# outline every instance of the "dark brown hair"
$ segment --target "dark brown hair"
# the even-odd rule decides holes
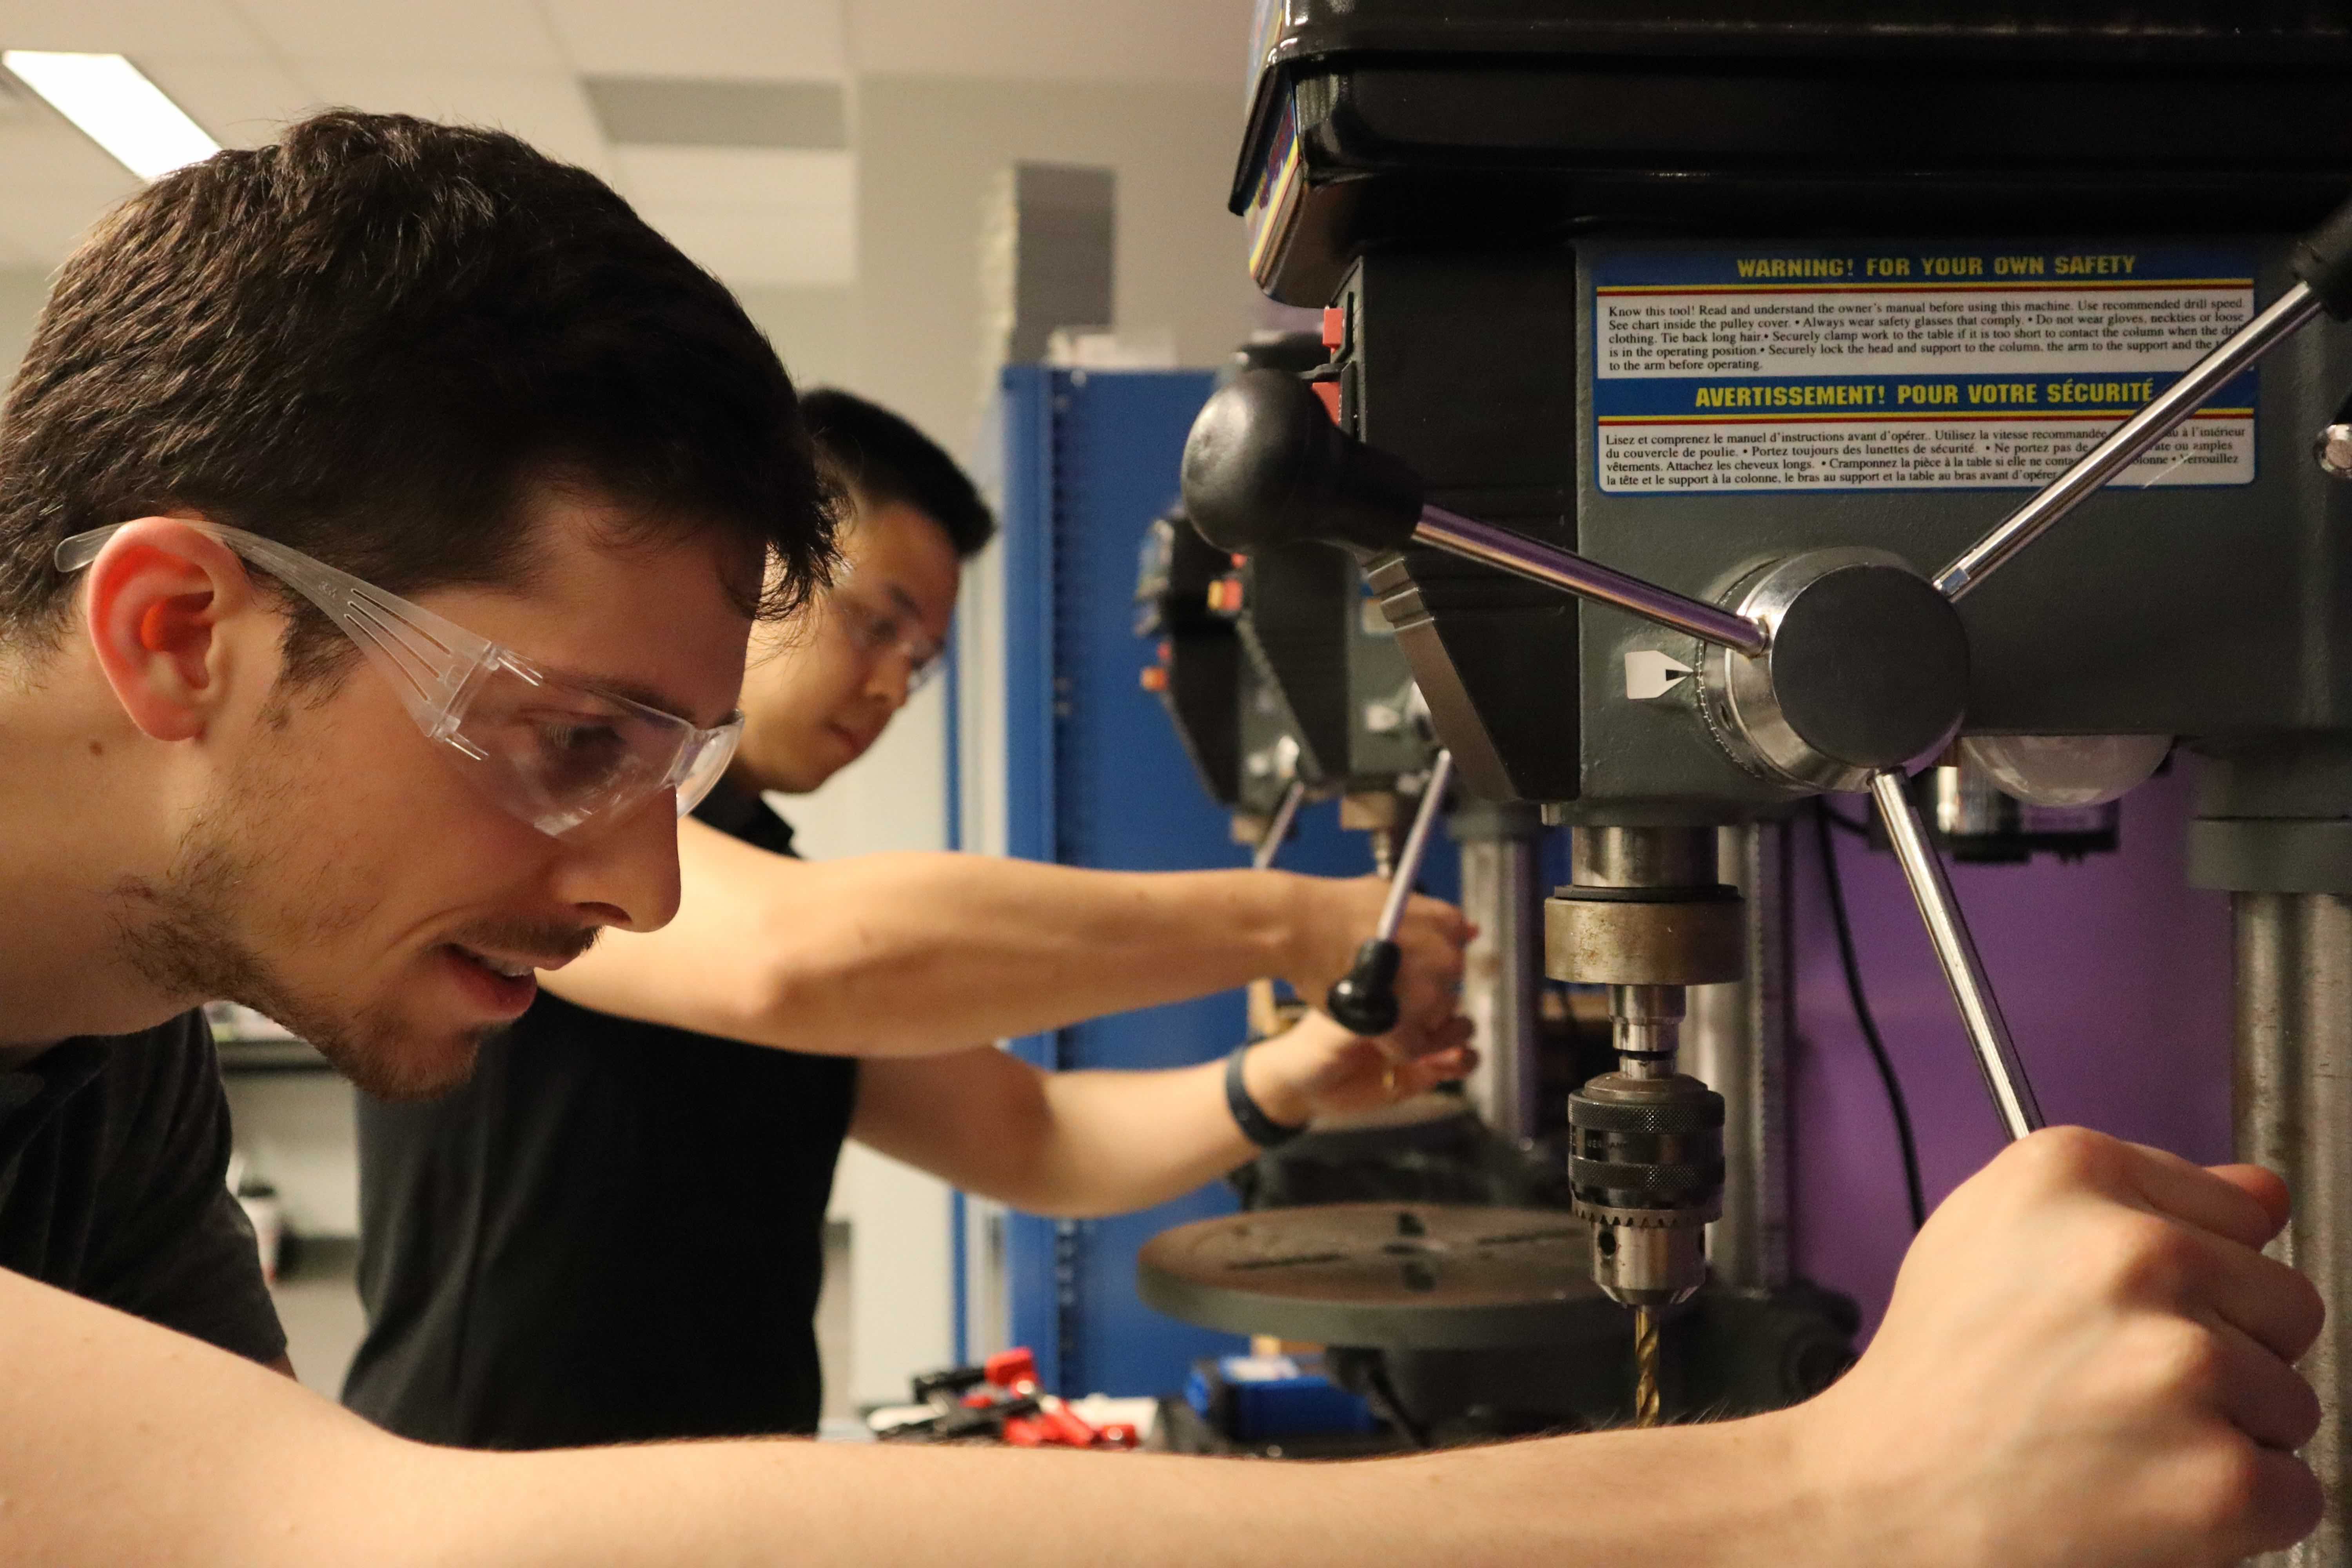
[[[985,547],[996,531],[996,519],[969,477],[945,450],[900,416],[869,401],[835,388],[819,387],[803,395],[803,408],[824,465],[844,485],[868,504],[903,503],[930,519],[948,535],[961,559],[971,559]]]
[[[295,124],[274,145],[223,153],[163,178],[119,207],[64,266],[0,415],[0,638],[56,633],[72,586],[48,559],[58,539],[139,515],[188,510],[289,543],[396,593],[516,579],[525,568],[520,487],[541,477],[579,483],[629,508],[638,533],[726,531],[777,558],[760,610],[782,615],[827,577],[834,524],[793,388],[774,352],[725,288],[656,235],[603,182],[500,132],[336,110]],[[298,673],[322,673],[341,663],[342,640],[298,602],[288,649]],[[752,574],[742,586],[747,609],[762,591]]]

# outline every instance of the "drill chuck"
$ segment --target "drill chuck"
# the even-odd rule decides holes
[[[1576,1213],[1592,1225],[1594,1280],[1611,1298],[1629,1306],[1665,1306],[1688,1299],[1706,1279],[1703,1228],[1722,1212],[1724,1101],[1721,1096],[1689,1076],[1635,1077],[1615,1072],[1593,1079],[1569,1099],[1572,1139],[1570,1174]]]

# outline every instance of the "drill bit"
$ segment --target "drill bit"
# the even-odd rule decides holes
[[[1648,1307],[1634,1308],[1634,1342],[1636,1370],[1633,1422],[1635,1427],[1649,1427],[1658,1425],[1662,1407],[1659,1383],[1659,1326],[1656,1313]]]

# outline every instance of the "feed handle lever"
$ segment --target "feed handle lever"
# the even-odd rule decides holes
[[[1397,858],[1387,898],[1373,935],[1360,946],[1349,972],[1332,985],[1326,997],[1326,1012],[1358,1036],[1381,1036],[1394,1029],[1402,1014],[1394,985],[1402,962],[1402,952],[1394,940],[1427,850],[1435,819],[1451,783],[1454,763],[1451,751],[1440,750],[1422,795],[1406,841]]]

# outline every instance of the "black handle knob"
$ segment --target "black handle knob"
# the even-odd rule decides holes
[[[1423,504],[1422,481],[1406,464],[1341,432],[1307,384],[1284,372],[1261,369],[1243,372],[1209,399],[1188,437],[1181,469],[1185,507],[1202,535],[1220,549],[1237,553],[1302,541],[1319,541],[1379,552],[1399,550],[1412,538]]]
[[[1394,986],[1401,963],[1401,950],[1395,942],[1374,938],[1360,945],[1350,971],[1331,986],[1326,1000],[1326,1011],[1338,1022],[1360,1036],[1381,1036],[1396,1027],[1401,1011]]]
[[[2352,320],[2352,201],[2347,201],[2294,246],[2289,263],[2296,277],[2318,295],[2329,315],[2338,321]]]

